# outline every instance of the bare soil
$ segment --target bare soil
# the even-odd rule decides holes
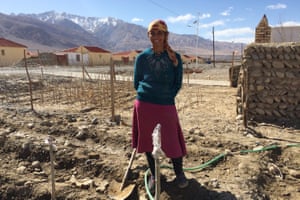
[[[131,145],[131,121],[132,107],[135,94],[130,81],[115,81],[114,96],[111,96],[110,81],[93,80],[61,76],[47,75],[47,71],[35,73],[29,71],[32,84],[32,105],[30,99],[28,79],[22,68],[21,71],[10,73],[2,71],[0,77],[0,167],[0,199],[29,200],[49,200],[55,196],[57,200],[99,199],[104,200],[113,199],[114,195],[111,191],[121,182],[129,162],[132,150]],[[168,158],[161,158],[161,200],[279,200],[300,200],[300,130],[292,127],[281,127],[277,125],[253,122],[247,129],[243,128],[236,114],[236,89],[228,86],[218,86],[216,81],[216,85],[185,84],[176,99],[177,107],[187,146],[188,154],[184,159],[184,168],[190,184],[186,189],[178,189],[173,181],[174,175]],[[144,154],[136,154],[126,184],[136,186],[128,199],[154,199],[147,194],[144,182],[147,165]],[[210,65],[202,66],[202,73],[189,75],[191,79],[229,81],[227,64],[214,68]],[[50,147],[49,138],[54,138],[54,167],[55,191],[52,195]],[[110,99],[115,99],[114,105]]]

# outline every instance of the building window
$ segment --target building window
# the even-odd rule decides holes
[[[76,61],[79,62],[80,60],[80,55],[78,53],[76,56]]]
[[[5,50],[3,48],[1,51],[1,55],[4,56],[5,54]]]

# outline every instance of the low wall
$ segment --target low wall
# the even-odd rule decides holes
[[[242,65],[242,76],[240,82],[242,86],[240,96],[242,108],[242,111],[245,117],[244,120],[252,120],[260,122],[273,122],[282,125],[288,124],[300,126],[300,43],[264,43],[262,44],[255,43],[248,45],[244,51],[244,57]]]

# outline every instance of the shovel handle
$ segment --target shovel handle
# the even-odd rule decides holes
[[[134,148],[132,153],[131,156],[130,160],[128,165],[124,176],[120,187],[120,191],[122,191],[123,188],[128,175],[130,169],[132,165],[136,152],[136,148]]]

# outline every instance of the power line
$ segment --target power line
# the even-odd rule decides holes
[[[149,2],[159,7],[160,8],[161,8],[170,12],[171,13],[176,15],[177,16],[181,15],[176,12],[160,4],[159,4],[156,2],[152,0],[148,0]]]

